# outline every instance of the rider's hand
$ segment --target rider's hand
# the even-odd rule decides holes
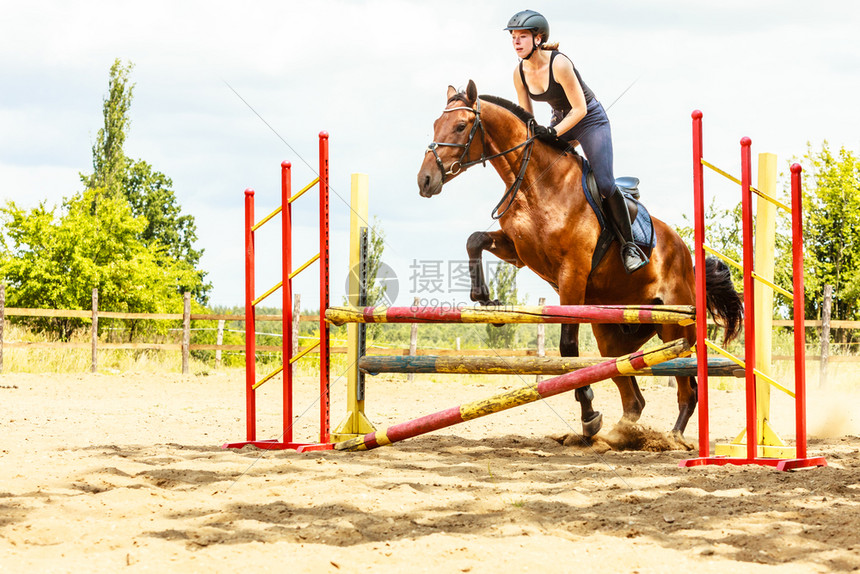
[[[554,127],[547,127],[539,125],[535,125],[534,130],[534,135],[539,137],[540,136],[544,136],[557,137],[557,133]]]

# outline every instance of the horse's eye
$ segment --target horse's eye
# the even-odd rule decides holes
[[[465,122],[462,122],[457,125],[456,130],[458,132],[462,132],[466,129],[467,125]]]

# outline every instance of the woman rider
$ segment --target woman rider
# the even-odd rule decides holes
[[[631,225],[625,199],[616,187],[613,171],[613,153],[609,120],[601,104],[586,85],[568,57],[558,51],[558,44],[546,45],[549,35],[549,26],[545,17],[535,11],[525,10],[513,15],[505,29],[511,33],[514,49],[521,60],[514,73],[514,82],[520,106],[533,114],[532,100],[548,102],[552,109],[551,127],[538,126],[534,133],[556,136],[568,142],[578,141],[592,168],[599,192],[624,241],[621,247],[621,257],[627,273],[631,273],[648,263],[648,258],[633,241]]]

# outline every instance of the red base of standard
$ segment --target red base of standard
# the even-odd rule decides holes
[[[729,464],[740,465],[746,465],[750,464],[764,466],[774,466],[777,470],[786,471],[800,468],[817,467],[826,467],[827,463],[824,457],[817,457],[797,459],[735,458],[717,456],[717,457],[694,458],[680,461],[678,467],[688,467],[708,465],[725,465]]]
[[[324,450],[333,450],[334,446],[332,443],[323,443],[319,444],[307,443],[291,443],[281,442],[277,440],[264,440],[260,441],[247,441],[232,443],[226,443],[222,445],[222,449],[240,449],[248,445],[267,450],[295,450],[298,452],[304,452]]]

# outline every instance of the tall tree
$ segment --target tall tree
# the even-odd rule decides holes
[[[89,175],[80,174],[87,189],[98,193],[92,194],[94,213],[102,195],[119,195],[129,203],[132,216],[145,218],[146,223],[137,239],[150,249],[163,250],[166,256],[185,262],[196,269],[204,252],[193,247],[197,238],[194,217],[183,213],[174,191],[172,180],[143,160],[131,160],[125,155],[124,146],[131,123],[129,116],[134,87],[130,80],[133,64],[116,59],[110,70],[108,92],[103,101],[103,126],[99,131],[93,147],[93,173]],[[198,269],[199,280],[192,289],[193,298],[206,305],[212,284],[204,281],[206,273]]]
[[[120,193],[125,174],[127,161],[123,149],[130,123],[128,113],[132,102],[134,85],[130,83],[129,76],[134,65],[130,63],[123,65],[120,59],[116,59],[110,69],[108,93],[103,102],[103,115],[104,125],[99,131],[92,149],[94,173],[88,176],[81,175],[82,179],[88,189],[100,189],[109,194]]]
[[[144,245],[154,249],[163,249],[167,257],[182,261],[197,269],[204,250],[195,249],[194,244],[197,239],[195,219],[190,215],[184,214],[173,190],[173,181],[161,172],[155,171],[146,161],[138,160],[128,165],[123,182],[123,193],[129,204],[133,216],[145,218],[146,224],[138,237]],[[206,273],[198,270],[200,280],[192,291],[193,297],[204,305],[207,301],[212,285],[204,280]]]
[[[807,293],[805,309],[809,317],[820,317],[824,284],[833,284],[832,318],[843,320],[860,320],[860,159],[852,152],[843,147],[835,155],[825,140],[820,151],[813,151],[811,145],[801,161],[804,166],[803,196],[805,285]],[[790,268],[790,251],[782,255],[787,264],[778,265],[783,269]]]

